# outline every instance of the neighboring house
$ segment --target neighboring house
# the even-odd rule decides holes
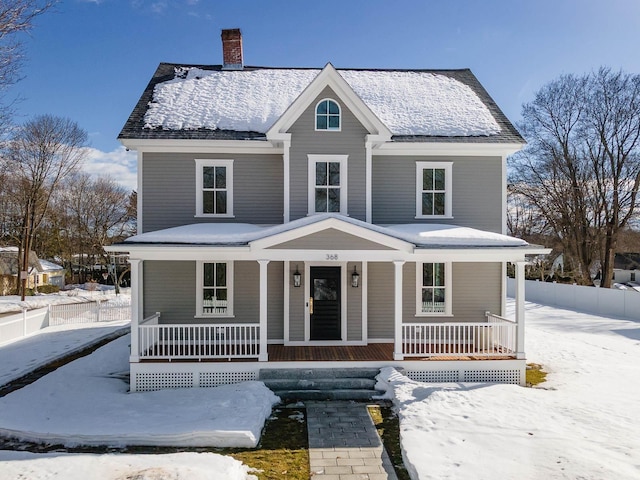
[[[0,247],[0,295],[9,295],[13,293],[16,287],[19,275],[19,264],[18,257],[19,251],[18,247]],[[43,267],[35,252],[31,251],[29,255],[29,264],[27,280],[27,288],[33,288],[37,285],[42,283],[42,273]]]
[[[42,268],[41,272],[40,285],[45,284],[53,285],[62,288],[65,286],[65,276],[66,272],[63,267],[59,265],[49,261],[40,259],[40,263]]]
[[[437,381],[485,381],[524,382],[524,266],[528,255],[547,254],[549,250],[506,236],[506,157],[523,146],[523,139],[469,70],[396,70],[336,69],[329,63],[322,69],[245,67],[239,30],[224,30],[222,66],[160,64],[119,136],[124,146],[138,153],[138,235],[106,250],[130,254],[132,291],[131,390],[147,390],[164,387],[209,386],[256,378],[261,368],[401,365],[412,377]],[[505,319],[506,262],[517,264],[516,323]]]

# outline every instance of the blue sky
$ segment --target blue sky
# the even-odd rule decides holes
[[[640,74],[640,1],[636,0],[439,0],[321,0],[63,0],[56,8],[37,19],[30,35],[24,37],[27,59],[23,79],[12,91],[25,98],[18,106],[21,121],[43,113],[69,117],[90,133],[91,144],[96,150],[86,168],[96,173],[109,173],[128,186],[135,185],[134,157],[120,149],[117,135],[159,62],[221,64],[221,28],[242,28],[245,65],[323,67],[328,61],[337,67],[380,68],[470,68],[513,122],[519,120],[522,103],[529,101],[541,86],[563,73],[586,73],[602,65]]]

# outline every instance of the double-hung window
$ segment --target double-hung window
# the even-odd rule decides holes
[[[320,213],[347,213],[347,155],[308,155],[308,183],[309,187],[308,192],[308,212],[310,215]]]
[[[316,106],[316,130],[321,131],[341,131],[341,115],[340,106],[334,101],[330,99],[322,99]]]
[[[416,314],[419,316],[428,315],[451,315],[451,263],[417,263],[417,283],[418,288],[417,297],[417,310]]]
[[[196,159],[196,216],[215,217],[233,217],[233,160],[208,160]]]
[[[233,262],[197,262],[197,287],[198,291],[197,304],[197,316],[215,316],[228,317],[233,316]]]
[[[452,162],[432,162],[420,161],[416,163],[416,218],[452,218],[452,180],[451,178]]]

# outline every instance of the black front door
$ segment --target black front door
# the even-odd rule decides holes
[[[310,267],[310,301],[310,340],[341,340],[341,267]]]

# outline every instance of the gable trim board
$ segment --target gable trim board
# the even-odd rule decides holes
[[[267,139],[276,138],[278,134],[286,133],[314,99],[328,86],[333,90],[341,101],[353,112],[356,117],[371,134],[375,134],[386,140],[390,140],[392,135],[390,131],[358,96],[332,65],[328,63],[316,77],[303,91],[266,133]]]

